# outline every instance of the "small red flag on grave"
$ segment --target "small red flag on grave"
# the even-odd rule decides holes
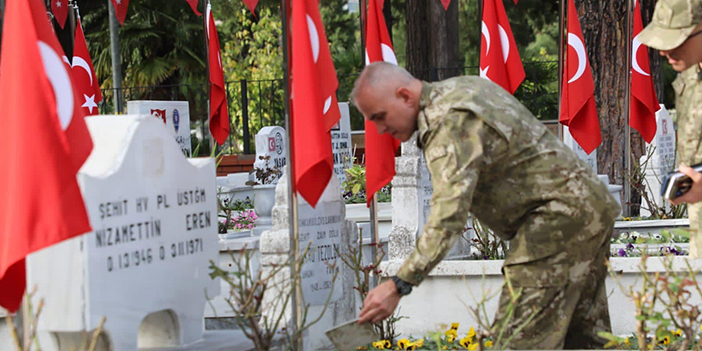
[[[68,13],[68,0],[51,0],[51,11],[55,17],[56,21],[62,29],[64,28]]]
[[[129,2],[129,0],[111,0],[112,3],[115,9],[116,16],[121,26],[122,25],[123,25],[127,14]]]
[[[197,10],[198,0],[186,0],[195,14],[198,16],[201,16],[201,13],[198,11]]]
[[[42,0],[13,0],[6,3],[0,66],[0,129],[6,134],[0,140],[0,149],[8,151],[0,154],[0,162],[6,169],[0,173],[0,305],[10,311],[18,310],[26,286],[25,257],[31,253],[91,230],[84,202],[75,176],[92,150],[92,143],[68,67],[62,60],[63,51],[46,18],[46,8]]]
[[[296,189],[307,202],[314,207],[317,203],[328,183],[333,171],[333,160],[330,129],[341,119],[336,96],[338,82],[321,18],[317,0],[293,0],[292,9],[292,90],[291,94],[292,104],[292,127]]]
[[[578,144],[589,154],[601,143],[601,132],[594,97],[594,84],[591,69],[587,55],[578,16],[573,0],[568,0],[568,17],[567,40],[568,47],[564,64],[563,81],[561,96],[561,108],[559,121],[569,127],[569,131]]]
[[[72,62],[72,74],[76,87],[77,94],[85,115],[94,115],[98,113],[98,103],[103,100],[100,88],[94,68],[87,46],[80,19],[78,18],[75,36],[73,57]]]
[[[484,5],[481,29],[482,33],[482,40],[480,60],[480,76],[494,82],[513,94],[525,78],[525,72],[522,63],[511,29],[502,0],[485,0]]]
[[[395,174],[395,157],[396,151],[401,142],[388,134],[379,135],[373,122],[365,121],[365,127],[366,183],[367,205],[369,205],[375,193],[391,181]],[[382,11],[384,0],[370,0],[369,3],[366,27],[366,63],[384,61],[398,65]]]
[[[220,50],[220,45],[214,19],[212,15],[211,6],[212,5],[208,4],[205,17],[208,39],[209,52],[208,52],[210,91],[210,111],[209,122],[210,132],[218,144],[222,145],[230,133],[230,125],[226,95],[224,76]]]
[[[630,126],[638,131],[649,144],[655,136],[657,127],[655,114],[660,108],[656,95],[650,70],[650,65],[647,47],[640,42],[637,38],[643,27],[639,4],[637,0],[635,7],[634,16],[634,23],[632,53],[632,78],[631,97]]]

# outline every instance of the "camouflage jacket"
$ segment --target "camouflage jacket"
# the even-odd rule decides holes
[[[512,240],[505,265],[530,262],[568,250],[568,246],[601,245],[602,233],[580,233],[582,228],[596,223],[597,231],[609,233],[620,208],[593,170],[553,134],[510,94],[496,84],[478,77],[459,77],[432,84],[424,83],[419,105],[418,124],[419,133],[418,142],[423,150],[432,179],[433,191],[430,215],[414,251],[402,265],[397,275],[402,279],[416,285],[442,260],[462,233],[470,212],[504,240]],[[600,235],[600,240],[595,240],[594,235]]]
[[[676,108],[677,132],[678,162],[688,165],[693,165],[702,163],[702,71],[697,64],[680,73],[673,83],[676,94]]]

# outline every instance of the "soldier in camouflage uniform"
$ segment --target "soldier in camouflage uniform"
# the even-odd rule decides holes
[[[431,213],[413,253],[406,259],[395,277],[381,284],[369,293],[359,317],[359,323],[380,321],[392,314],[402,294],[409,293],[406,285],[417,286],[444,257],[460,236],[470,213],[511,244],[502,270],[515,288],[523,289],[507,331],[513,335],[534,312],[536,317],[512,339],[510,347],[520,349],[598,348],[605,343],[596,333],[611,330],[604,284],[611,235],[620,207],[593,170],[555,136],[509,93],[494,83],[477,77],[458,77],[435,83],[421,82],[399,66],[378,62],[367,66],[357,81],[351,98],[367,120],[374,121],[379,133],[389,133],[404,142],[418,129],[418,144],[423,150],[431,176],[434,191],[431,201]],[[504,319],[510,296],[506,286],[502,293],[497,319]]]
[[[659,0],[655,8],[652,21],[639,36],[639,40],[650,47],[660,50],[660,54],[666,57],[673,68],[680,73],[673,84],[676,94],[676,105],[678,161],[681,165],[680,170],[694,180],[693,186],[689,192],[674,200],[674,204],[687,203],[691,230],[690,255],[694,258],[702,258],[702,240],[699,230],[702,224],[702,175],[688,166],[702,163],[702,0]]]

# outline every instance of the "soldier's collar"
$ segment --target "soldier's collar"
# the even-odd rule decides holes
[[[419,102],[418,118],[417,122],[419,131],[416,143],[418,148],[423,149],[422,137],[426,129],[428,129],[428,122],[426,119],[426,115],[423,110],[431,104],[431,93],[433,89],[433,84],[423,81],[422,82],[422,89]]]

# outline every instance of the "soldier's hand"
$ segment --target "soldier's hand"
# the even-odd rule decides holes
[[[378,322],[390,316],[394,311],[398,304],[401,297],[398,292],[395,283],[391,280],[387,280],[376,287],[369,292],[363,304],[363,307],[359,315],[359,319],[358,323],[361,324],[368,322]]]
[[[675,205],[683,203],[688,203],[693,204],[699,202],[702,198],[702,173],[696,172],[691,167],[679,165],[679,171],[688,176],[693,182],[692,186],[688,192],[670,201]]]

